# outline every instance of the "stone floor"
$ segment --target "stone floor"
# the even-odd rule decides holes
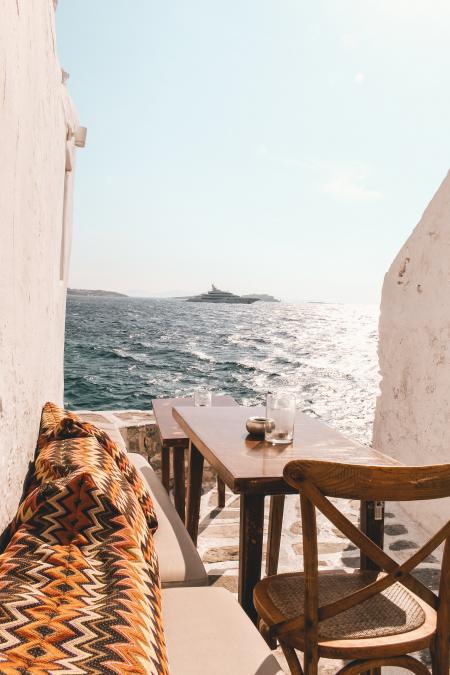
[[[211,584],[224,587],[237,596],[239,541],[239,498],[227,490],[225,508],[218,509],[214,476],[210,468],[206,471],[201,506],[198,548],[209,575]],[[94,412],[83,411],[82,417],[95,423],[108,422],[119,430],[130,452],[138,452],[148,457],[157,472],[160,467],[160,450],[152,413],[143,411],[98,411]],[[359,566],[358,552],[332,524],[319,514],[318,519],[319,562],[321,569],[337,567],[350,571]],[[298,496],[293,495],[286,498],[280,554],[279,572],[302,570],[301,527]],[[385,538],[385,549],[399,561],[405,560],[427,539],[417,523],[404,523],[402,517],[388,509],[386,513]],[[419,569],[420,578],[431,588],[437,590],[439,578],[439,556],[430,556]],[[340,500],[339,507],[354,523],[358,521],[359,503]],[[319,675],[330,675],[338,670],[340,664],[335,661],[320,660]],[[286,673],[290,672],[279,648],[275,653]],[[405,674],[405,670],[393,669],[383,669],[383,675]],[[266,499],[265,536],[267,535],[268,503]],[[262,567],[264,574],[265,554]]]

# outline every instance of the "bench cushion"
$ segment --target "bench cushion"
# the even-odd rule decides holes
[[[39,437],[38,452],[35,462],[33,482],[37,486],[49,481],[53,481],[66,477],[74,477],[80,474],[89,474],[96,486],[107,496],[117,509],[127,520],[137,539],[146,559],[152,567],[157,567],[153,542],[153,533],[149,526],[148,516],[144,511],[132,486],[118,466],[115,460],[103,447],[95,436],[88,433],[81,435],[82,429],[71,429],[69,437],[58,427],[52,435]],[[150,522],[154,525],[156,518],[155,514]],[[62,423],[70,419],[65,417]]]
[[[16,529],[5,551],[0,557],[0,673],[100,673],[144,675],[166,675],[168,670],[161,614],[161,597],[157,571],[146,562],[134,532],[127,519],[88,473],[76,473],[55,481],[49,481],[33,489],[24,500],[16,518]]]
[[[129,453],[128,458],[140,472],[146,482],[152,496],[158,522],[158,528],[154,536],[155,548],[158,556],[161,581],[163,587],[184,586],[196,586],[207,585],[208,579],[204,566],[194,545],[168,495],[154,471],[144,457],[136,453]]]
[[[254,675],[282,675],[283,671],[260,634],[234,598],[227,590],[220,588],[177,588],[162,590],[162,611],[168,657],[171,675]]]
[[[123,476],[132,488],[144,514],[148,527],[151,532],[155,531],[157,527],[157,520],[151,497],[143,480],[129,460],[121,444],[114,442],[105,430],[89,422],[81,420],[76,414],[64,410],[52,403],[47,402],[42,412],[38,442],[38,454],[36,460],[36,474],[38,474],[41,457],[45,452],[48,461],[53,462],[53,455],[61,459],[66,471],[71,470],[79,464],[74,454],[65,452],[66,443],[58,445],[56,441],[67,441],[68,446],[73,439],[90,437],[95,438],[98,444],[115,463]],[[95,464],[95,468],[101,471],[111,464],[108,457],[100,452],[88,452],[87,457],[90,464]],[[129,491],[125,485],[125,492]]]

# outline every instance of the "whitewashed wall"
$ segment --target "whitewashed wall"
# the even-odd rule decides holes
[[[381,374],[381,395],[377,402],[373,445],[410,466],[450,462],[450,173],[445,179],[414,230],[394,261],[385,278],[381,303],[379,357]],[[450,518],[450,501],[430,503],[416,503],[406,510],[428,531],[436,529],[440,523]]]
[[[16,509],[28,463],[34,452],[41,408],[46,400],[63,401],[63,345],[67,264],[70,246],[72,173],[70,169],[75,141],[76,119],[64,85],[55,49],[54,8],[53,0],[0,0],[0,532]],[[63,217],[67,231],[63,236]]]

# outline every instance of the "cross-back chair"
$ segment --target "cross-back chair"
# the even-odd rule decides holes
[[[304,572],[283,574],[266,577],[255,586],[254,603],[262,622],[262,629],[278,639],[293,675],[317,675],[320,657],[350,661],[337,675],[356,675],[360,673],[379,673],[382,666],[396,666],[420,675],[429,675],[428,668],[409,654],[419,650],[430,649],[433,675],[449,675],[450,541],[450,520],[424,545],[405,562],[399,564],[347,519],[328,497],[369,501],[412,501],[450,497],[450,465],[411,467],[362,466],[320,461],[291,461],[284,469],[284,479],[299,492],[301,502]],[[318,571],[318,557],[316,510],[317,508],[382,571],[358,570],[351,574],[342,570]],[[410,573],[445,541],[438,596]],[[305,656],[303,670],[295,650],[301,650]]]

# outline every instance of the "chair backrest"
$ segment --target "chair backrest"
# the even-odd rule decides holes
[[[450,496],[450,464],[444,464],[428,466],[374,466],[347,464],[323,461],[304,460],[290,462],[285,468],[284,477],[292,485],[298,486],[299,482],[308,479],[325,495],[335,497],[368,501],[404,501],[427,500],[446,497]]]
[[[336,615],[367,600],[395,583],[400,582],[438,612],[438,632],[444,640],[448,640],[449,628],[450,584],[450,520],[423,546],[404,563],[399,564],[352,523],[327,497],[333,497],[366,501],[410,501],[450,497],[450,464],[443,465],[412,467],[396,466],[364,466],[322,461],[300,460],[288,463],[284,470],[284,479],[299,492],[301,501],[305,595],[304,616],[288,620],[279,627],[279,633],[287,633],[301,629],[305,630],[305,643],[312,652],[317,641],[319,622]],[[318,559],[316,507],[374,563],[386,574],[353,593],[321,607],[318,603]],[[440,545],[445,540],[439,596],[434,593],[410,573]]]

